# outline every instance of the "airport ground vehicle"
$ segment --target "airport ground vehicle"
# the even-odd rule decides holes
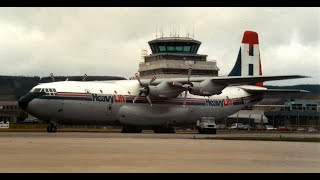
[[[266,126],[266,130],[275,130],[275,128],[271,125],[266,125],[265,128]]]
[[[30,119],[26,119],[22,121],[20,122],[22,123],[40,123],[40,120],[36,118],[28,118]]]
[[[317,132],[318,130],[312,127],[308,127],[307,130],[307,132]]]
[[[278,126],[276,130],[279,131],[286,131],[287,130],[285,126]]]
[[[214,117],[202,117],[201,119],[197,121],[196,125],[196,129],[197,128],[199,133],[202,134],[216,134],[217,125],[216,125]]]
[[[249,128],[241,123],[234,123],[230,125],[232,126],[229,127],[229,129],[242,129],[240,130],[244,129]]]
[[[226,129],[226,126],[223,124],[219,124],[215,127],[218,127],[215,129]]]

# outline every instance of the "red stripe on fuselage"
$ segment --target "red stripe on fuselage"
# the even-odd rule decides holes
[[[90,96],[90,94],[84,93],[57,93],[57,96],[72,96],[81,97],[85,97]]]

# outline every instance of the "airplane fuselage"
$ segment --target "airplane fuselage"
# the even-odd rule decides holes
[[[261,95],[252,95],[237,86],[230,86],[225,88],[220,95],[206,96],[199,96],[188,94],[185,107],[183,107],[183,101],[182,92],[177,98],[163,99],[156,99],[151,97],[152,107],[148,102],[146,97],[139,97],[135,103],[131,102],[139,94],[139,83],[135,80],[121,80],[112,82],[79,82],[65,81],[41,84],[33,88],[31,92],[39,89],[46,92],[46,94],[30,101],[26,110],[30,114],[42,120],[56,122],[60,124],[89,124],[112,125],[147,126],[156,126],[169,124],[174,125],[179,125],[194,124],[202,117],[215,117],[215,119],[222,119],[246,107],[246,106],[255,104],[263,99]]]

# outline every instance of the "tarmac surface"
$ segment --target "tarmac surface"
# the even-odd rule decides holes
[[[151,133],[133,134],[110,133],[60,132],[56,133],[34,132],[0,132],[0,172],[75,172],[79,173],[92,172],[122,172],[126,173],[155,172],[183,172],[187,173],[194,172],[277,172],[320,172],[320,143],[316,142],[301,142],[267,141],[225,140],[209,139],[207,138],[221,136],[225,137],[238,136],[264,136],[277,137],[280,135],[283,137],[320,137],[320,134],[304,133],[251,133],[206,135],[189,133],[181,134],[155,134]]]

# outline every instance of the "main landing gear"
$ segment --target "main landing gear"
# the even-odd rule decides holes
[[[159,126],[161,127],[154,127],[153,129],[155,134],[156,133],[175,133],[175,131],[173,127],[171,126],[165,127]]]
[[[53,133],[57,132],[57,128],[55,124],[52,122],[51,121],[47,127],[47,132],[49,133]]]
[[[121,133],[141,133],[142,132],[142,128],[131,126],[123,126]]]

